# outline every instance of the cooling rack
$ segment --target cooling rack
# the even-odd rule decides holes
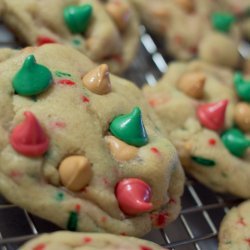
[[[184,250],[208,250],[213,250],[217,249],[217,236],[220,223],[226,212],[233,206],[238,204],[241,200],[229,195],[219,195],[209,190],[190,177],[187,177],[184,194],[182,198],[182,210],[178,219],[166,228],[159,230],[153,230],[143,238],[157,243],[164,247],[171,249]],[[26,241],[41,233],[59,230],[57,226],[30,214],[24,210],[8,202],[0,196],[0,250],[15,250]],[[167,70],[169,60],[162,52],[162,47],[157,40],[147,33],[144,27],[141,27],[141,43],[138,55],[131,68],[126,72],[124,76],[138,84],[140,87],[144,83],[154,85],[159,77]],[[15,40],[13,36],[4,26],[0,24],[0,47],[6,47],[19,48],[20,46]],[[249,46],[243,43],[239,50],[242,56],[250,55]]]

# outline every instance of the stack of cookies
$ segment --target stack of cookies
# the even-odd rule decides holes
[[[51,0],[0,0],[0,11],[3,21],[13,32],[24,48],[20,50],[0,49],[0,133],[0,193],[8,200],[34,214],[57,225],[63,229],[83,233],[61,232],[41,236],[25,245],[21,249],[45,250],[50,249],[104,249],[161,250],[161,246],[135,238],[144,235],[154,228],[164,228],[179,216],[185,179],[183,169],[203,184],[216,192],[227,193],[246,199],[250,198],[250,80],[249,60],[242,57],[238,50],[242,41],[250,37],[249,18],[250,3],[246,0],[238,3],[228,0],[213,1],[183,0]],[[171,62],[167,71],[155,86],[144,86],[141,91],[134,83],[114,75],[123,73],[133,62],[139,47],[139,22],[164,42],[165,53],[178,61]],[[250,217],[247,212],[250,201],[229,213],[222,225],[220,236],[220,249],[246,249],[250,244]],[[228,229],[227,223],[234,224],[242,230],[237,234]]]

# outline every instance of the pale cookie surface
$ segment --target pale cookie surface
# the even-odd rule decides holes
[[[159,82],[154,87],[144,86],[144,93],[149,103],[156,111],[163,123],[170,139],[176,147],[182,162],[186,170],[198,180],[215,191],[224,192],[228,192],[246,198],[250,198],[250,157],[249,150],[250,142],[249,138],[250,132],[250,107],[249,103],[250,91],[250,81],[246,79],[240,74],[234,74],[230,70],[218,67],[197,61],[187,63],[171,63],[167,72]]]
[[[239,28],[231,22],[231,13],[224,14],[222,10],[221,5],[218,1],[202,0],[175,0],[171,1],[159,0],[154,1],[146,0],[130,0],[136,7],[143,21],[148,29],[165,39],[165,47],[168,53],[177,59],[188,60],[199,55],[203,59],[212,63],[234,67],[238,66],[240,62],[240,57],[237,49],[240,38]]]
[[[58,43],[67,45],[73,47],[86,55],[96,63],[107,63],[110,67],[111,71],[115,73],[120,73],[126,69],[132,61],[137,50],[139,40],[138,21],[132,8],[126,0],[111,0],[107,1],[97,0],[54,0],[56,1],[46,0],[41,1],[33,0],[3,0],[1,7],[1,16],[3,20],[16,34],[25,45],[41,45],[47,43]]]
[[[120,236],[113,235],[109,234],[97,233],[75,233],[63,231],[50,234],[45,234],[34,239],[22,246],[19,250],[32,250],[36,249],[57,250],[69,250],[73,249],[82,250],[80,249],[87,250],[101,249],[114,250],[163,250],[166,248],[163,248],[158,245],[148,241],[132,237]]]
[[[250,212],[249,214],[250,208],[250,201],[245,201],[237,207],[232,208],[227,214],[224,218],[221,224],[219,232],[219,250],[249,250],[250,248]]]
[[[108,232],[126,235],[142,235],[150,231],[152,227],[163,227],[176,218],[180,210],[180,197],[183,191],[184,177],[175,148],[166,138],[154,112],[148,107],[141,93],[137,87],[126,80],[110,75],[106,65],[96,66],[82,54],[69,47],[53,44],[34,48],[30,47],[22,50],[0,64],[0,128],[1,132],[0,149],[0,193],[10,201],[45,219],[70,230]]]

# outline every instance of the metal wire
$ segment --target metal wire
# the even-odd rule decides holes
[[[182,198],[183,209],[178,219],[171,225],[166,228],[159,230],[154,230],[144,237],[151,240],[167,248],[182,250],[197,249],[197,250],[208,249],[213,250],[217,249],[217,241],[216,237],[218,232],[218,228],[221,220],[230,207],[240,202],[240,200],[230,196],[221,196],[212,192],[201,185],[191,178],[187,178],[184,195]],[[0,250],[10,250],[17,249],[20,244],[34,237],[40,233],[55,230],[53,225],[49,223],[30,215],[30,214],[14,205],[10,204],[0,197]],[[159,51],[153,37],[146,33],[145,27],[141,27],[141,48],[137,58],[134,63],[131,69],[124,75],[135,82],[140,86],[145,82],[151,85],[155,84],[157,79],[167,70],[168,66],[167,61]],[[0,25],[0,46],[18,47],[18,43],[16,43],[11,33],[7,31],[5,27]],[[247,50],[245,45],[241,47],[241,54],[245,54]]]

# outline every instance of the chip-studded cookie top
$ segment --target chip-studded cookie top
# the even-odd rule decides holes
[[[107,65],[96,66],[80,53],[68,47],[53,44],[22,50],[0,64],[0,127],[1,131],[0,150],[0,191],[9,200],[35,214],[70,230],[110,232],[127,235],[144,235],[153,226],[161,227],[175,219],[180,209],[180,198],[183,188],[184,176],[175,150],[171,143],[167,140],[155,115],[146,104],[138,88],[129,82],[109,74]]]

